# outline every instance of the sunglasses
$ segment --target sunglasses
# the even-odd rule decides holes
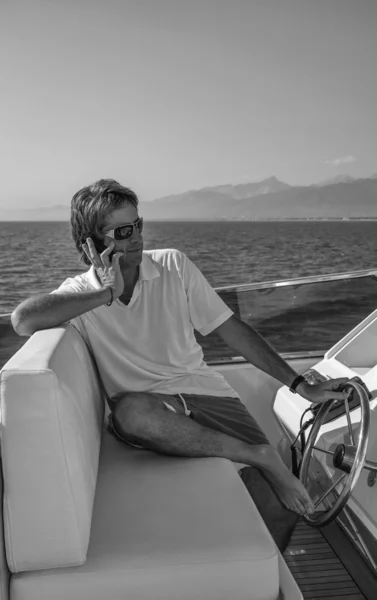
[[[141,216],[138,220],[133,223],[127,224],[122,225],[111,230],[103,232],[106,236],[113,238],[115,240],[125,240],[130,238],[133,234],[136,228],[140,234],[143,229],[143,219]]]

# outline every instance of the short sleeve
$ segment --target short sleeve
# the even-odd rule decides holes
[[[189,258],[182,253],[183,265],[182,273],[187,297],[190,317],[193,327],[201,334],[205,336],[221,325],[233,315],[233,311],[229,308],[212,287],[201,272]]]
[[[71,294],[82,292],[88,290],[88,286],[86,282],[77,276],[76,278],[68,278],[56,289],[49,293],[51,294],[66,293],[73,293]],[[81,335],[86,342],[88,343],[84,322],[81,315],[77,317],[73,318],[66,322],[71,324]]]
[[[73,278],[68,278],[59,286],[60,287],[49,293],[53,294],[62,292],[71,293],[83,292],[88,290],[88,284],[80,277]]]

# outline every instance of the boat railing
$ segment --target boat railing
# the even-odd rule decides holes
[[[339,273],[310,276],[280,280],[275,280],[242,284],[238,284],[223,286],[218,286],[214,287],[216,292],[225,292],[229,291],[240,292],[245,292],[255,290],[273,288],[294,286],[315,283],[341,280],[366,277],[377,277],[377,270],[360,270],[356,271],[344,272]],[[10,317],[12,313],[0,314],[0,318]]]
[[[216,287],[216,291],[240,319],[253,327],[287,360],[307,358],[320,358],[350,331],[375,310],[377,293],[377,269],[372,269],[352,271],[298,277],[294,278]],[[219,336],[212,334],[204,337],[195,334],[203,348],[205,360],[210,364],[242,362],[246,361],[219,340]]]
[[[365,318],[375,310],[377,270],[368,269],[293,278],[213,287],[237,316],[257,330],[287,360],[308,357],[320,357]],[[194,332],[203,349],[206,362],[212,364],[241,362],[246,361],[234,351],[215,333],[204,336]],[[0,314],[0,367],[27,339],[21,338],[14,332],[10,320],[12,312]]]
[[[343,272],[339,273],[310,276],[281,280],[275,280],[264,282],[251,283],[218,287],[214,288],[217,292],[232,291],[242,292],[261,289],[272,288],[295,286],[316,283],[368,277],[373,277],[377,278],[377,270],[359,270],[357,271]]]

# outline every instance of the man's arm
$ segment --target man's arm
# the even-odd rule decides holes
[[[273,377],[285,385],[290,386],[298,374],[270,345],[261,335],[250,326],[241,320],[235,314],[215,330],[231,348],[235,350],[249,362],[255,366]]]
[[[43,294],[31,297],[22,302],[13,312],[11,316],[11,322],[16,333],[21,336],[30,336],[38,330],[53,328],[58,326],[74,318],[109,302],[111,298],[111,294],[109,288],[101,288],[100,290],[88,291],[74,293],[60,292],[52,294]]]
[[[109,302],[113,298],[117,298],[122,294],[124,287],[123,277],[119,265],[119,260],[122,253],[116,253],[110,263],[110,254],[114,247],[113,241],[99,256],[91,238],[87,238],[87,242],[82,247],[95,268],[102,284],[102,288],[97,290],[70,292],[62,290],[52,294],[43,294],[29,298],[20,304],[12,313],[11,320],[13,327],[17,334],[21,336],[32,336],[37,330],[53,328]]]
[[[263,337],[250,326],[241,320],[235,314],[213,331],[219,334],[228,345],[235,350],[249,362],[279,381],[284,385],[290,387],[294,380],[299,375],[270,345]],[[305,382],[300,383],[296,389],[299,394],[305,398],[313,402],[323,402],[329,399],[343,399],[348,397],[348,392],[334,391],[339,389],[339,385],[343,385],[349,380],[346,378],[338,378],[315,385],[310,385]]]

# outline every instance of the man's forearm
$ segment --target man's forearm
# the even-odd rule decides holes
[[[68,293],[61,292],[53,294],[44,294],[30,297],[19,305],[12,314],[11,321],[16,333],[22,336],[30,336],[38,330],[52,328],[60,325],[84,313],[94,309],[104,304],[110,300],[111,295],[108,288],[102,288],[98,290],[76,293]]]
[[[251,327],[236,317],[229,320],[229,327],[227,323],[219,329],[219,333],[228,344],[249,362],[255,366],[289,387],[297,376],[297,372],[278,354],[262,336]],[[224,327],[223,331],[220,330]]]

